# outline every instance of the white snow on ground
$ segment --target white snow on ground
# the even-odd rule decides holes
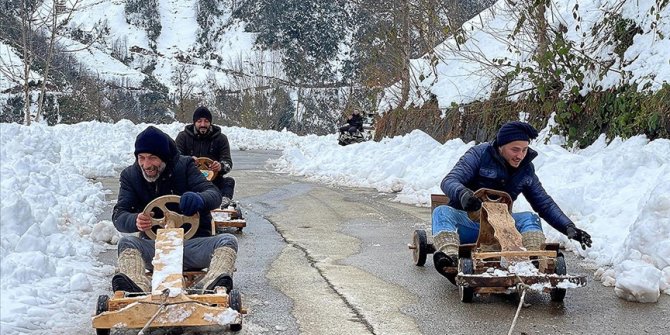
[[[114,269],[96,261],[96,255],[110,246],[105,241],[115,241],[118,237],[107,217],[100,217],[105,204],[103,186],[87,178],[98,176],[118,176],[121,169],[133,162],[134,137],[148,125],[122,121],[115,124],[91,122],[50,127],[38,124],[28,127],[15,124],[0,124],[0,211],[1,293],[0,327],[3,334],[51,334],[54,328],[63,333],[88,331],[97,296],[109,293],[111,276]],[[548,192],[575,223],[593,236],[594,247],[585,251],[545,224],[548,239],[560,242],[601,268],[596,274],[607,285],[615,286],[614,293],[625,299],[644,302],[655,302],[661,293],[670,294],[670,139],[649,140],[639,136],[624,141],[616,139],[609,144],[602,138],[586,149],[571,152],[555,144],[531,144],[541,154],[535,161],[537,172]],[[277,171],[300,175],[326,183],[375,188],[382,192],[394,192],[398,201],[427,207],[430,194],[440,192],[437,185],[464,152],[473,145],[457,139],[441,144],[419,131],[393,138],[341,147],[334,135],[301,137],[289,132],[248,130],[234,127],[223,127],[234,149],[264,149],[283,150],[283,156],[273,163]],[[158,126],[174,138],[184,125],[176,123]],[[531,210],[521,197],[515,204],[515,211]],[[560,139],[551,138],[548,143],[558,143]]]

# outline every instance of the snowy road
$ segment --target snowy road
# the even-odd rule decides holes
[[[516,304],[501,297],[476,298],[473,304],[460,303],[457,289],[435,272],[430,257],[425,267],[415,267],[406,246],[414,229],[429,228],[429,209],[394,203],[373,190],[336,187],[310,183],[301,178],[267,172],[263,162],[268,158],[278,157],[276,152],[243,151],[232,153],[236,169],[231,173],[237,180],[236,198],[247,212],[248,227],[239,235],[240,249],[235,280],[249,311],[241,334],[503,334],[508,332],[516,310]],[[589,276],[588,287],[569,291],[563,305],[551,303],[545,294],[530,294],[526,300],[531,306],[521,310],[514,334],[624,334],[633,333],[670,334],[670,297],[664,296],[655,304],[632,303],[617,298],[609,287],[605,287],[592,279],[593,269],[583,267],[581,261],[570,254],[567,261],[569,273]],[[109,179],[104,182],[116,193],[115,180]],[[113,253],[105,256],[108,262],[113,262]]]

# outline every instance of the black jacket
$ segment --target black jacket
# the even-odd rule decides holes
[[[182,155],[201,157],[206,157],[219,162],[223,165],[224,162],[228,163],[232,169],[233,166],[228,139],[221,131],[219,126],[212,125],[211,131],[203,135],[195,132],[193,124],[189,124],[178,135],[176,139],[176,144],[179,151]],[[217,179],[222,177],[222,174],[218,174]]]
[[[138,213],[142,212],[148,203],[160,196],[167,195],[181,195],[187,191],[198,192],[202,197],[206,206],[200,213],[200,225],[194,237],[211,236],[211,210],[217,208],[221,202],[221,195],[216,186],[206,180],[203,174],[199,171],[191,157],[180,156],[173,140],[169,139],[170,143],[171,159],[165,162],[167,166],[156,182],[150,183],[143,177],[141,168],[137,162],[122,171],[120,179],[120,189],[117,203],[114,208],[112,219],[117,230],[126,233],[138,232],[136,225],[136,220]],[[142,233],[142,237],[147,237]]]
[[[358,128],[360,130],[362,130],[363,124],[363,117],[359,114],[352,114],[350,119],[347,120],[347,123],[351,126]]]

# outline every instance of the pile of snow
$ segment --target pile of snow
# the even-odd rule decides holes
[[[670,139],[649,140],[641,135],[624,141],[618,138],[608,143],[603,136],[587,149],[571,152],[561,147],[559,138],[539,139],[530,145],[540,153],[534,161],[536,171],[546,190],[578,227],[590,233],[593,238],[593,247],[585,251],[543,221],[544,230],[549,241],[559,242],[601,268],[596,275],[604,284],[614,286],[617,296],[634,301],[655,302],[662,292],[670,295]],[[335,142],[326,140],[305,142],[299,146],[287,148],[275,165],[278,170],[302,176],[321,182],[350,186],[375,188],[381,192],[396,193],[397,201],[429,207],[431,193],[442,193],[438,185],[461,156],[474,144],[457,139],[441,144],[423,132],[416,130],[407,135],[342,147]],[[521,195],[515,203],[514,211],[533,211]]]
[[[107,218],[100,218],[102,210],[107,205],[102,185],[87,178],[99,176],[118,176],[121,169],[133,162],[134,138],[148,125],[123,121],[115,124],[93,122],[49,127],[38,124],[28,127],[15,124],[0,124],[0,197],[1,316],[3,334],[45,334],[57,329],[64,333],[90,330],[90,320],[98,294],[108,294],[113,267],[103,265],[95,260],[98,253],[111,247],[118,237]],[[602,138],[585,150],[570,152],[555,144],[532,143],[540,154],[535,161],[537,172],[547,190],[575,223],[593,236],[593,247],[585,251],[545,224],[544,228],[550,240],[560,242],[600,267],[597,275],[605,284],[615,286],[615,294],[626,299],[645,302],[656,301],[662,292],[670,295],[670,139],[650,141],[641,136],[623,141],[617,138],[609,144]],[[428,206],[431,193],[439,193],[439,182],[465,151],[473,145],[457,139],[441,144],[419,131],[393,138],[341,147],[334,135],[301,137],[289,132],[248,130],[235,127],[222,127],[234,149],[283,149],[283,156],[274,162],[277,170],[328,183],[375,188],[382,192],[394,192],[397,200],[422,206]],[[176,123],[158,126],[174,138],[185,125]],[[521,197],[514,206],[516,211],[531,210]]]
[[[639,87],[649,85],[650,90],[657,90],[665,83],[670,83],[670,65],[667,52],[670,48],[670,5],[662,5],[657,1],[650,0],[632,1],[590,1],[563,0],[551,2],[544,16],[553,31],[559,31],[561,26],[566,28],[565,40],[573,41],[577,52],[582,52],[599,64],[612,63],[611,70],[600,73],[601,69],[596,67],[585,72],[583,95],[597,87],[606,89],[628,83],[638,83]],[[515,66],[538,68],[532,57],[537,48],[537,39],[532,36],[524,36],[524,27],[514,40],[508,38],[518,26],[521,3],[505,0],[500,0],[491,7],[464,24],[460,32],[466,37],[465,42],[457,43],[454,36],[446,40],[429,53],[410,62],[411,78],[410,97],[406,105],[422,105],[431,99],[436,98],[441,108],[449,108],[452,103],[466,103],[489,97],[496,84],[496,78],[502,78],[505,74],[514,70]],[[602,35],[591,36],[595,26],[605,20],[607,15],[616,15],[635,23],[642,31],[633,37],[632,44],[623,55],[623,60],[614,51],[615,45],[602,42],[613,38],[609,35],[603,36],[604,29],[594,29]],[[396,107],[401,87],[399,83],[385,90],[385,97],[377,107],[381,113]],[[512,80],[510,94],[530,88],[530,81],[522,74]],[[571,80],[563,79],[566,91],[574,85]],[[502,60],[507,66],[492,66],[497,60]]]

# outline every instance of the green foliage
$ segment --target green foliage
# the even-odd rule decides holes
[[[221,17],[225,13],[221,7],[221,1],[215,0],[198,0],[198,3],[196,20],[200,28],[198,33],[197,40],[203,47],[199,51],[199,55],[202,56],[208,51],[213,49],[212,41],[217,41],[221,33],[220,29],[215,30],[217,18]]]
[[[5,123],[23,123],[24,116],[23,112],[24,104],[23,95],[13,95],[15,96],[10,96],[2,106],[2,109],[0,113],[0,122]]]
[[[162,29],[162,25],[160,19],[160,15],[158,11],[158,0],[127,0],[125,6],[126,19],[128,23],[144,28],[151,42],[150,46],[155,52],[156,48],[155,41],[159,37]]]
[[[624,19],[620,16],[618,16],[614,25],[613,39],[615,40],[616,44],[614,51],[619,57],[623,59],[624,54],[627,49],[633,44],[634,35],[642,33],[641,28],[637,26],[633,20],[629,19]]]
[[[249,23],[246,29],[258,33],[256,43],[265,49],[283,50],[283,63],[287,75],[292,81],[309,84],[332,80],[335,73],[331,63],[337,57],[340,42],[344,39],[347,27],[347,14],[345,10],[345,0],[262,0],[257,2],[249,14]]]
[[[638,91],[637,85],[626,85],[616,89],[599,92],[593,92],[582,98],[578,98],[563,102],[557,107],[556,120],[560,127],[560,131],[568,137],[570,141],[576,141],[580,147],[588,146],[603,133],[610,139],[617,136],[627,138],[640,134],[644,134],[650,139],[670,137],[670,84],[664,84],[662,88],[656,92]]]

